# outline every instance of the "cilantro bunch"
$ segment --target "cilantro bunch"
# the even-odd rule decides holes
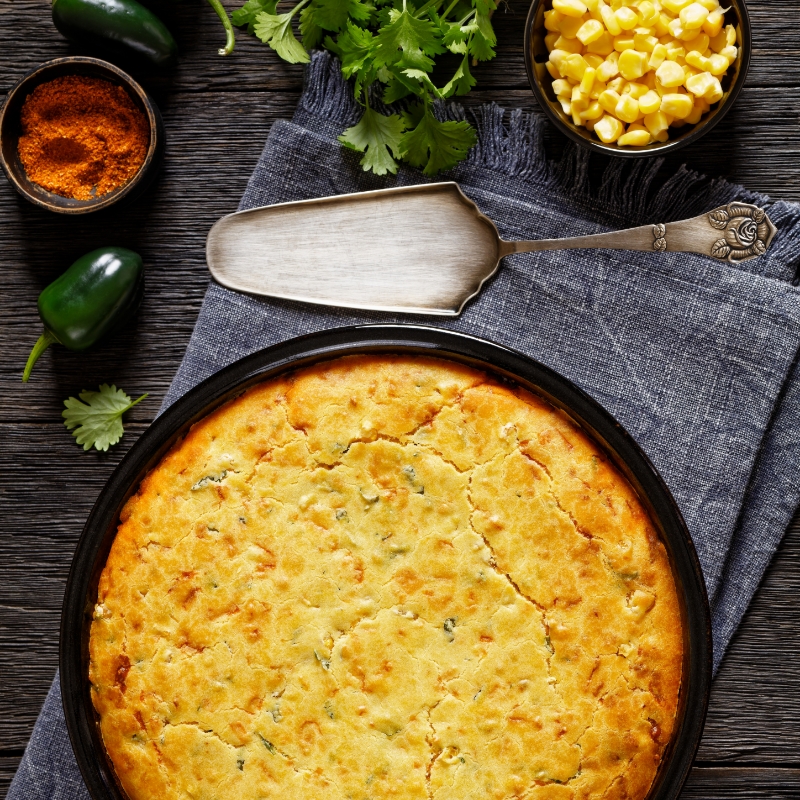
[[[476,141],[475,131],[467,121],[440,121],[434,114],[434,101],[468,93],[476,83],[469,66],[493,58],[496,41],[490,18],[496,6],[495,0],[372,0],[316,0],[300,0],[286,13],[277,14],[277,0],[249,0],[231,16],[235,25],[244,25],[288,63],[309,62],[309,50],[320,45],[339,56],[344,77],[354,80],[355,97],[364,109],[360,122],[344,131],[338,139],[345,145],[364,154],[360,165],[379,175],[397,172],[399,159],[432,175],[461,161]],[[435,56],[449,51],[460,57],[456,70],[445,86],[437,87],[431,79]],[[376,96],[385,106],[406,99],[404,113],[387,113],[373,106]],[[293,23],[298,26],[301,40],[295,34]]]

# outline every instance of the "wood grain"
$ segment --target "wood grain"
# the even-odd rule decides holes
[[[235,55],[224,59],[215,54],[224,37],[213,11],[201,0],[153,3],[177,37],[183,55],[177,69],[169,75],[136,72],[161,105],[168,132],[166,165],[155,187],[139,203],[95,217],[68,220],[33,209],[0,180],[0,534],[0,798],[4,796],[55,670],[60,606],[72,552],[89,509],[116,464],[154,416],[185,349],[209,278],[203,259],[206,232],[219,216],[234,210],[274,119],[290,117],[302,86],[302,68],[286,65],[264,46],[240,31]],[[696,765],[683,796],[687,800],[800,798],[800,584],[800,524],[795,524],[783,543],[714,683],[706,729]],[[667,176],[685,161],[695,170],[727,177],[778,198],[800,200],[800,141],[797,103],[800,62],[795,26],[786,23],[800,12],[800,1],[752,0],[750,8],[754,32],[753,62],[744,92],[722,124],[700,142],[668,159],[661,172]],[[137,321],[92,353],[76,354],[55,347],[40,360],[27,387],[18,382],[23,363],[40,330],[35,302],[39,291],[79,255],[107,241],[137,249],[146,261],[147,296]],[[60,423],[63,398],[106,381],[113,381],[130,393],[150,391],[150,397],[131,412],[123,442],[109,454],[82,453]],[[18,78],[43,61],[76,51],[54,30],[46,0],[0,0],[0,98]],[[538,111],[525,77],[521,41],[527,3],[511,0],[494,18],[500,44],[497,59],[474,70],[479,83],[466,105],[494,101],[504,107]],[[563,140],[550,128],[546,144],[554,157],[563,149]],[[593,156],[593,172],[600,172],[605,161]]]

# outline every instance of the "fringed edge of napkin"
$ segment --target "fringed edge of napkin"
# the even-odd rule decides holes
[[[465,162],[443,177],[457,178],[462,169],[482,168],[518,181],[536,184],[603,216],[623,220],[628,225],[690,217],[736,199],[766,207],[778,231],[767,258],[774,265],[767,273],[752,267],[759,262],[745,262],[740,268],[777,277],[775,266],[781,264],[780,277],[800,282],[800,256],[793,241],[800,233],[800,204],[776,201],[721,178],[709,178],[682,165],[658,187],[655,182],[665,160],[660,157],[630,161],[610,157],[594,156],[609,161],[598,184],[590,178],[590,151],[570,141],[559,161],[546,158],[543,131],[548,123],[541,112],[507,111],[494,103],[467,109],[456,103],[439,103],[437,113],[443,119],[471,119],[476,128],[478,140]],[[326,127],[336,126],[341,130],[357,122],[361,114],[350,84],[342,76],[338,59],[327,52],[315,52],[305,74],[305,84],[301,104],[305,112],[323,121]],[[377,96],[371,103],[381,109]]]

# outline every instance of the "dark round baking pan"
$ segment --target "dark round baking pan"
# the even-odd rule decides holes
[[[19,194],[37,206],[56,213],[80,215],[102,210],[118,203],[131,201],[142,194],[153,181],[162,163],[166,137],[163,121],[158,108],[147,92],[132,77],[115,65],[97,58],[82,56],[68,56],[43,63],[27,74],[10,90],[0,111],[0,163],[9,181]],[[106,194],[87,200],[80,200],[61,196],[45,189],[34,182],[27,176],[18,151],[18,141],[22,134],[21,119],[22,106],[29,95],[40,85],[55,79],[72,75],[99,78],[123,88],[137,107],[145,114],[150,130],[150,140],[144,161],[135,175],[122,185]]]
[[[251,386],[275,375],[319,361],[356,353],[395,353],[429,355],[468,364],[532,391],[564,411],[600,445],[637,490],[665,544],[670,557],[681,604],[685,641],[682,685],[675,732],[647,800],[676,800],[689,771],[701,736],[706,713],[711,676],[711,632],[709,606],[699,562],[683,518],[665,483],[635,441],[609,413],[579,388],[549,368],[513,350],[474,337],[422,326],[402,325],[371,325],[336,329],[297,338],[263,350],[234,363],[191,390],[161,415],[132,447],[109,480],[93,508],[78,543],[67,584],[61,620],[60,677],[66,723],[78,764],[93,800],[126,800],[105,752],[91,699],[88,677],[88,638],[99,578],[116,532],[120,511],[148,471],[195,422]]]

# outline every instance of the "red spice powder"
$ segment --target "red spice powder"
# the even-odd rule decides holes
[[[102,196],[124,184],[135,175],[145,160],[150,140],[150,127],[146,116],[135,104],[123,88],[102,79],[74,75],[58,78],[38,86],[25,100],[21,114],[22,133],[18,146],[20,158],[29,178],[48,191],[73,199],[86,200]]]

